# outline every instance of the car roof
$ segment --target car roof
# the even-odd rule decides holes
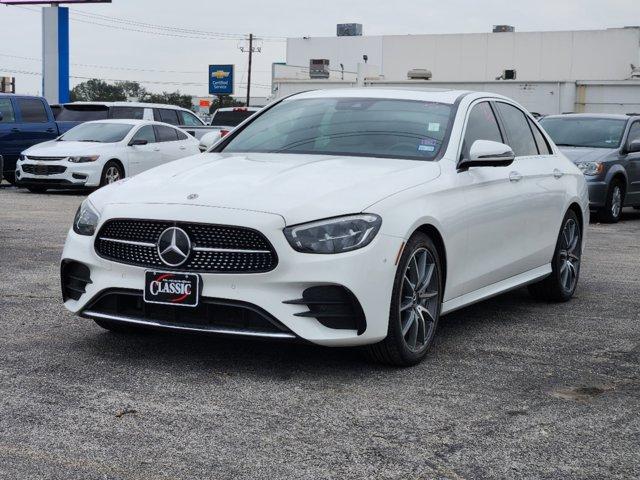
[[[68,102],[63,105],[96,105],[110,107],[120,107],[159,108],[179,110],[186,111],[191,111],[189,110],[178,106],[166,104],[144,103],[142,102],[129,102],[123,101],[109,102],[91,101],[87,102],[83,101],[76,102]]]
[[[365,88],[332,89],[316,90],[298,93],[288,98],[303,99],[326,98],[371,98],[426,101],[445,103],[452,104],[461,96],[470,94],[472,92],[460,90],[436,89],[402,89],[386,88],[369,87]],[[500,97],[499,95],[487,94],[496,97]]]
[[[224,107],[216,110],[216,112],[220,112],[239,111],[247,111],[254,112],[258,111],[262,109],[262,107]]]
[[[639,117],[634,115],[616,114],[611,114],[589,113],[570,113],[572,114],[549,115],[543,118],[547,119],[560,118],[564,118],[603,119],[622,120],[626,120],[638,118]]]
[[[127,119],[107,119],[105,120],[101,120],[89,121],[81,123],[80,125],[89,124],[97,124],[101,123],[112,124],[123,124],[135,126],[144,125],[166,125],[179,130],[181,129],[176,126],[161,122],[149,120]]]

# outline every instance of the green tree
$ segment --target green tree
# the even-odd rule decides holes
[[[245,102],[238,100],[231,96],[227,95],[220,95],[217,100],[213,100],[211,105],[209,109],[209,113],[212,114],[219,108],[230,107],[240,107],[245,106]]]
[[[117,85],[108,84],[107,82],[97,79],[91,79],[76,86],[71,90],[70,95],[71,101],[126,101],[126,96],[123,89]]]
[[[147,90],[136,81],[121,81],[114,83],[117,87],[121,88],[126,98],[134,98],[138,101],[144,101],[148,94]]]
[[[182,107],[188,109],[192,108],[192,95],[181,94],[179,90],[175,92],[162,92],[161,94],[151,93],[146,97],[144,101],[149,103],[153,103],[168,104]]]

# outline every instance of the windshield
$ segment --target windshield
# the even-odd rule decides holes
[[[108,119],[109,107],[102,105],[62,105],[56,116],[57,121],[83,122],[90,121]]]
[[[121,142],[134,126],[128,124],[108,123],[86,123],[75,127],[59,138],[59,141],[72,141],[87,142],[110,143]]]
[[[597,148],[619,148],[622,139],[627,121],[619,119],[571,117],[561,118],[558,117],[554,118],[543,118],[540,123],[558,146],[588,147]]]
[[[421,101],[371,98],[317,98],[313,99],[286,100],[270,109],[248,125],[222,149],[227,152],[303,153],[314,154],[381,157],[432,160],[436,158],[442,146],[446,131],[451,120],[452,105]]]
[[[219,111],[212,117],[210,125],[213,126],[236,126],[238,125],[255,113],[255,111]]]

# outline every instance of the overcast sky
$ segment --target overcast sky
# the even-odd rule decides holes
[[[640,25],[640,0],[396,0],[392,1],[366,0],[236,0],[232,1],[212,0],[113,0],[112,4],[71,6],[71,76],[135,80],[151,82],[179,82],[183,84],[143,83],[150,91],[177,90],[198,95],[207,94],[207,65],[211,63],[231,63],[236,65],[236,92],[243,95],[244,87],[237,81],[246,79],[246,55],[238,51],[239,35],[251,32],[265,38],[261,51],[254,58],[255,95],[268,95],[272,62],[287,60],[284,37],[319,36],[335,36],[336,23],[351,22],[363,23],[364,35],[488,32],[493,24],[512,24],[520,31],[591,29]],[[22,7],[0,6],[0,75],[16,75],[18,93],[41,93],[41,78],[36,75],[9,71],[41,72],[41,15],[39,6]],[[216,32],[205,36],[195,31]],[[73,78],[72,86],[83,80]],[[141,25],[152,24],[163,28]]]

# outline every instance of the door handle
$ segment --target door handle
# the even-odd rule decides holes
[[[553,176],[557,179],[561,178],[564,174],[563,172],[557,169],[554,169],[553,172]]]
[[[20,131],[20,129],[18,128],[12,128],[11,131],[13,133],[19,133]]]
[[[54,131],[54,129],[52,128],[48,128],[46,131],[46,132],[51,133],[55,132]]]
[[[180,146],[179,149],[182,150],[186,150],[186,147],[184,146]]]
[[[155,152],[159,152],[160,150],[160,148],[155,148],[153,149]]]
[[[522,180],[523,177],[519,172],[515,171],[511,171],[509,175],[509,180],[512,182],[518,182],[518,181]]]

